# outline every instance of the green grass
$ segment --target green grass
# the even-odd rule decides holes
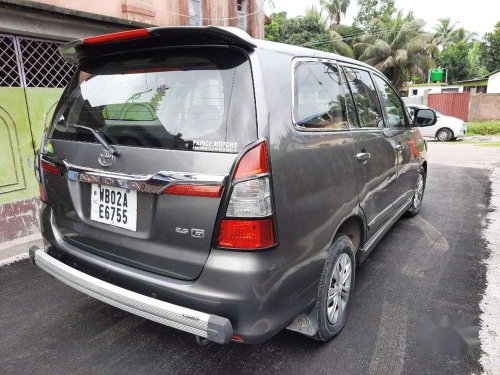
[[[500,121],[484,121],[480,122],[473,122],[468,124],[467,132],[467,136],[480,135],[500,135]]]

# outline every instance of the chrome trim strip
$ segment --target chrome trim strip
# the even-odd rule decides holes
[[[53,158],[43,155],[42,156],[43,161],[54,163],[60,171],[61,176],[72,181],[79,181],[85,183],[98,184],[108,186],[114,186],[137,191],[156,194],[161,194],[169,185],[179,184],[213,185],[220,186],[224,186],[228,175],[218,175],[173,171],[160,171],[156,173],[147,175],[132,175],[79,166],[68,162],[67,160],[57,161]]]

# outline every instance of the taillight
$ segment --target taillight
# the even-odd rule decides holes
[[[44,160],[42,160],[40,164],[41,165],[41,169],[46,172],[57,175],[60,174],[58,168],[53,164]]]
[[[215,185],[199,185],[179,184],[175,184],[177,185],[172,185],[163,191],[163,194],[181,195],[194,196],[207,197],[216,198],[222,196],[223,186]]]
[[[45,202],[43,203],[48,203],[48,200],[46,192],[43,184],[41,183],[39,183],[39,191],[40,201]]]
[[[276,245],[275,222],[273,208],[269,172],[269,163],[267,155],[267,142],[262,142],[246,152],[239,161],[236,167],[232,183],[233,186],[225,216],[220,223],[217,241],[218,247],[239,250],[247,250],[264,249]]]
[[[127,40],[142,38],[149,36],[149,29],[136,29],[134,30],[126,31],[107,34],[90,37],[84,38],[83,41],[84,44],[98,44],[112,42]]]

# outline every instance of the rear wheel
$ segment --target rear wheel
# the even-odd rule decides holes
[[[439,141],[444,142],[450,141],[453,137],[453,135],[452,131],[446,128],[442,128],[437,132],[436,136]]]
[[[355,276],[355,267],[354,248],[352,243],[348,236],[344,235],[340,235],[336,237],[327,257],[320,282],[318,294],[318,309],[317,314],[318,332],[314,338],[323,341],[328,341],[340,332],[344,326],[350,301],[350,296],[353,289]]]
[[[411,217],[416,216],[419,212],[421,208],[424,193],[425,189],[425,185],[426,179],[425,172],[422,170],[419,175],[416,184],[411,206],[406,213],[406,215]]]

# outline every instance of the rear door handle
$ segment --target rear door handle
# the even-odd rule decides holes
[[[356,155],[356,159],[360,160],[361,161],[366,162],[371,156],[371,154],[367,152],[361,152],[357,154]]]

